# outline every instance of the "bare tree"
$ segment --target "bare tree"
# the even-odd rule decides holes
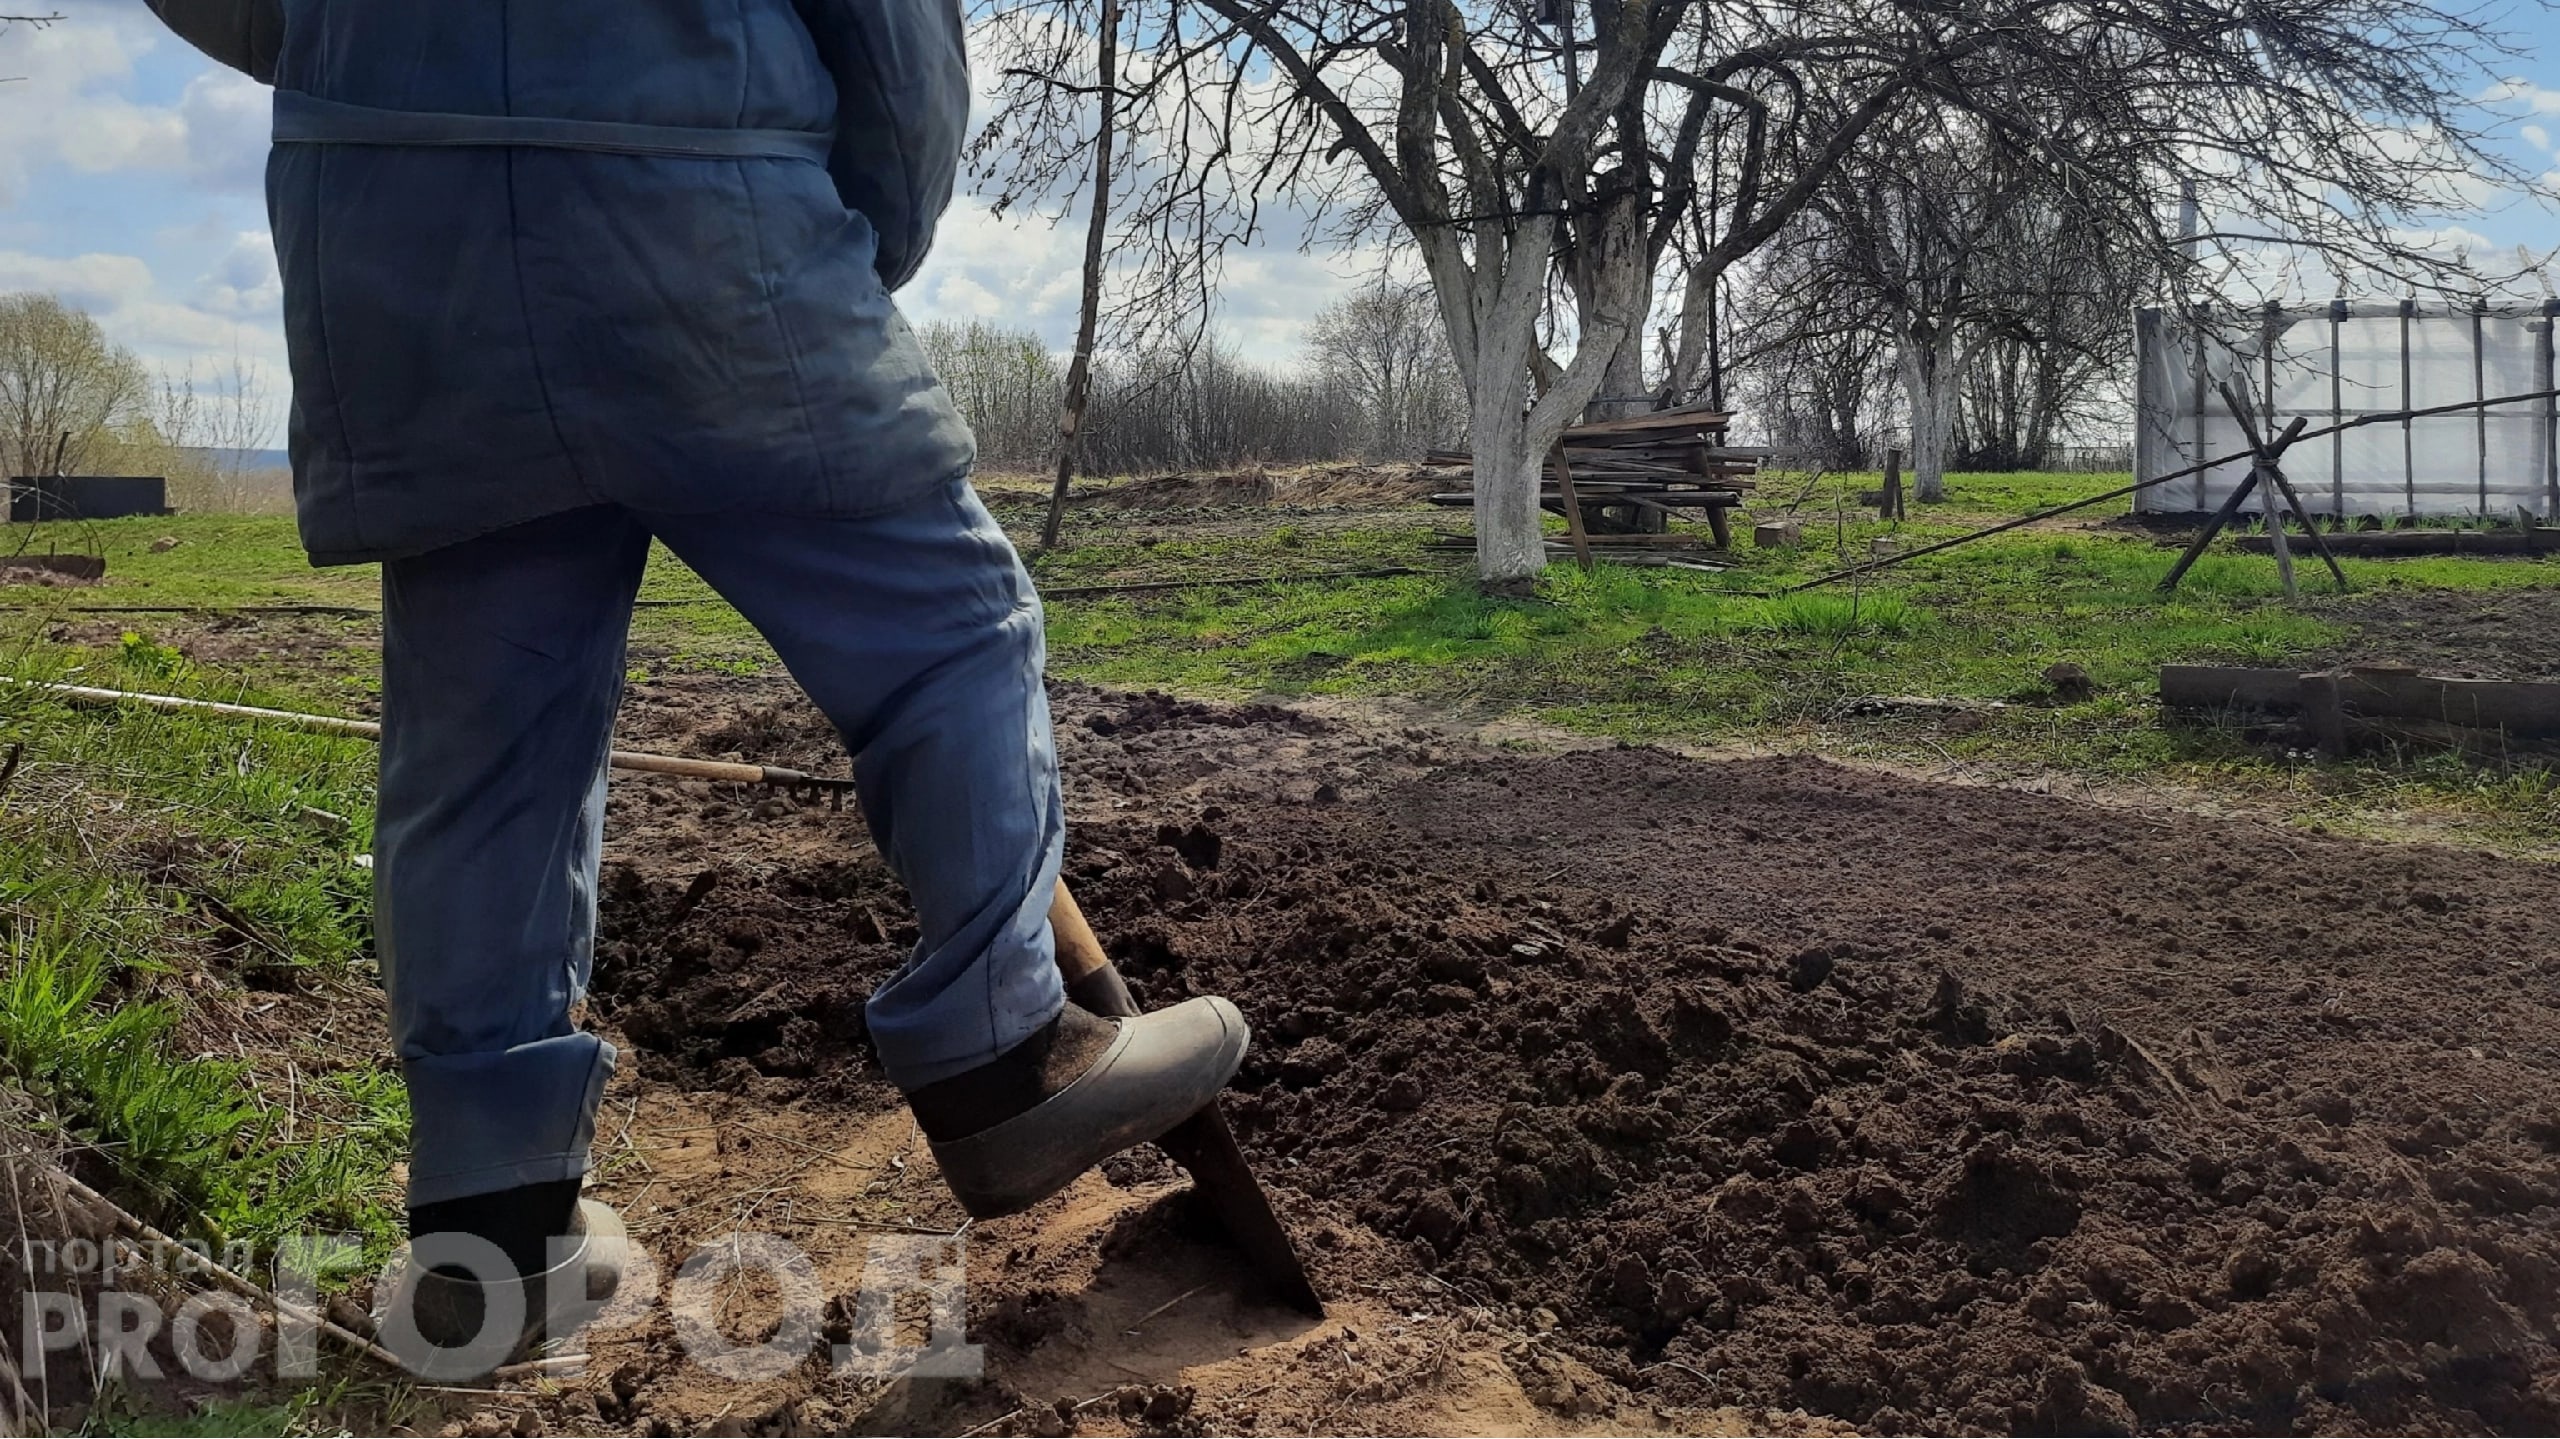
[[[57,462],[64,473],[83,473],[94,455],[114,440],[114,427],[143,418],[152,397],[148,374],[133,353],[112,343],[94,319],[47,293],[24,292],[0,297],[0,475],[31,476],[53,473]]]
[[[2041,173],[1984,130],[1971,114],[1945,107],[1916,105],[1878,135],[1884,142],[1836,172],[1786,243],[1798,252],[1815,287],[1858,295],[1890,338],[1909,423],[1914,495],[1925,503],[1944,499],[1944,477],[1956,428],[1961,384],[1980,348],[1992,339],[2008,304],[2031,304],[2029,296],[2008,294],[2004,280],[2032,288],[2048,278],[2044,269],[2021,257],[1997,255],[1998,242],[2017,233],[2007,222],[2033,193]]]
[[[1056,442],[1057,406],[1062,380],[1061,366],[1034,333],[1005,331],[978,321],[961,326],[944,320],[923,326],[918,335],[925,353],[972,428],[981,469],[1029,472],[1040,467]]]
[[[1365,427],[1349,386],[1320,372],[1282,372],[1248,363],[1213,338],[1196,344],[1166,344],[1156,353],[1105,359],[1098,367],[1087,453],[1095,471],[1127,473],[1155,469],[1302,463],[1357,455]]]
[[[2129,416],[2133,312],[2157,291],[2158,260],[2113,227],[2084,224],[2076,213],[2039,195],[2012,209],[2005,224],[1986,240],[1985,266],[1992,274],[1984,288],[2000,300],[1986,316],[1972,363],[1961,377],[1952,464],[1963,469],[2001,471],[2044,468],[2069,435],[2120,431]]]
[[[1729,358],[1729,396],[1759,425],[1760,439],[1794,457],[1831,471],[1873,468],[1882,463],[1885,431],[1891,421],[1894,351],[1890,324],[1870,293],[1818,279],[1819,251],[1797,240],[1801,229],[1763,252],[1733,276],[1732,330],[1740,343]]]
[[[259,458],[274,430],[264,371],[235,351],[227,362],[200,370],[192,360],[184,370],[162,378],[140,417],[116,428],[98,453],[99,462],[131,474],[158,473],[170,479],[173,502],[183,509],[216,512],[249,512],[265,508],[277,495],[258,492]]]
[[[1129,27],[1148,49],[1125,86],[1161,112],[1160,150],[1151,163],[1160,191],[1234,222],[1210,236],[1224,244],[1252,230],[1265,192],[1281,194],[1355,232],[1393,233],[1419,248],[1470,403],[1480,574],[1497,587],[1524,584],[1544,566],[1536,485],[1547,450],[1633,352],[1638,373],[1654,264],[1672,233],[1665,216],[1685,208],[1685,184],[1663,191],[1658,172],[1683,173],[1710,111],[1743,93],[1731,82],[1771,60],[1759,52],[1706,54],[1708,0],[1610,0],[1530,6],[1487,0],[1150,0]],[[1007,154],[1022,169],[1057,168],[1049,81],[1014,96]],[[1766,240],[1818,180],[1802,180],[1729,209],[1717,264]],[[1088,0],[1012,0],[994,7],[1009,37],[1083,36],[1093,29]],[[1552,353],[1540,324],[1559,276],[1573,297],[1570,358]],[[1857,117],[1812,168],[1834,162],[1872,115]],[[1657,164],[1655,132],[1670,127],[1669,164]],[[1014,63],[1007,73],[1063,73],[1061,66]],[[1158,223],[1151,234],[1190,241],[1178,227]],[[1917,82],[1915,70],[1889,82],[1895,94]],[[1161,202],[1132,212],[1172,215]],[[1684,65],[1665,64],[1677,40]]]
[[[1220,344],[1167,342],[1150,354],[1101,353],[1093,366],[1088,417],[1081,429],[1081,467],[1093,473],[1129,473],[1156,469],[1315,462],[1359,457],[1371,435],[1357,382],[1317,364],[1281,369],[1248,363]],[[1036,471],[1053,458],[1056,408],[1063,367],[1034,334],[943,322],[922,327],[919,340],[978,437],[981,468]]]
[[[2031,356],[2044,394],[2023,396],[2029,431],[2051,428],[2085,370],[2072,346],[2120,332],[2112,319],[2091,330],[2071,297],[2099,293],[2119,308],[2142,288],[2199,312],[2215,291],[2284,255],[2308,255],[2392,284],[2464,292],[2483,281],[2405,227],[2472,187],[2528,189],[2534,182],[2484,145],[2479,95],[2503,44],[2471,11],[2410,0],[2210,0],[2174,8],[2035,4],[1897,7],[1902,25],[1982,35],[1987,43],[1942,65],[1829,176],[1789,243],[1810,245],[1827,282],[1865,290],[1894,337],[1922,497],[1936,496],[1974,358],[1993,354],[2021,381]],[[1793,103],[1846,116],[1867,104],[1870,86],[1840,86],[1819,67]],[[2171,223],[2183,190],[2226,223],[2184,245]],[[1787,24],[1822,26],[1886,7],[1816,2],[1789,8]],[[1682,344],[1670,390],[1689,394],[1695,342]],[[1988,20],[2007,24],[2004,35],[1974,28]]]
[[[1353,395],[1367,422],[1366,452],[1373,457],[1419,458],[1426,449],[1458,441],[1465,427],[1465,397],[1429,285],[1398,282],[1382,275],[1316,315],[1308,331],[1309,360],[1321,375],[1340,381]]]
[[[1784,6],[1698,0],[1138,0],[1127,29],[1139,48],[1120,87],[1152,149],[1132,168],[1133,216],[1163,247],[1164,272],[1205,277],[1220,249],[1255,230],[1265,194],[1280,195],[1354,233],[1395,234],[1419,250],[1470,397],[1481,574],[1497,586],[1523,582],[1543,567],[1536,485],[1547,448],[1589,404],[1639,393],[1647,315],[1663,258],[1690,225],[1668,388],[1690,394],[1711,331],[1702,321],[1726,271],[1781,232],[1885,122],[1917,103],[1964,113],[2086,192],[2084,203],[2166,246],[2160,199],[2189,179],[2236,224],[2208,238],[2207,254],[2238,255],[2270,243],[2338,252],[2363,248],[2482,175],[2521,184],[2525,177],[2482,144],[2471,106],[2502,43],[2477,17],[2425,0],[2196,0],[2176,6],[2073,0],[1804,0]],[[1098,0],[984,0],[1017,77],[989,149],[1018,177],[1074,169],[1057,76],[1081,73]],[[1540,327],[1558,284],[1571,297],[1569,322]],[[2373,252],[2386,264],[2420,263],[2405,244]]]
[[[1088,405],[1102,299],[1102,274],[1108,233],[1114,157],[1119,129],[1117,63],[1122,14],[1121,0],[1104,0],[1100,17],[1095,101],[1097,115],[1087,236],[1081,274],[1081,295],[1076,348],[1070,364],[1061,411],[1053,488],[1041,538],[1044,551],[1056,544],[1079,447],[1080,429]]]

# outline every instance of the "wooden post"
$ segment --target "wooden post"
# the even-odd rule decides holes
[[[2333,426],[2342,426],[2345,419],[2343,385],[2342,330],[2344,322],[2350,317],[2348,301],[2341,296],[2330,303],[2330,355]],[[2345,430],[2338,427],[2331,437],[2333,516],[2342,526],[2346,517],[2343,483],[2343,457]]]
[[[2300,691],[2305,717],[2320,750],[2330,759],[2344,758],[2349,747],[2346,717],[2338,674],[2332,671],[2303,674],[2300,678]]]
[[[1055,546],[1080,443],[1081,427],[1089,399],[1109,205],[1116,127],[1117,34],[1121,17],[1121,0],[1104,0],[1100,19],[1098,93],[1099,115],[1087,241],[1083,260],[1081,308],[1076,352],[1070,366],[1059,427],[1060,443],[1053,490],[1043,529],[1040,548],[1045,551]]]
[[[2197,559],[2243,507],[2250,494],[2265,483],[2270,491],[2264,503],[2271,512],[2276,502],[2273,482],[2265,477],[2281,462],[2281,457],[2307,427],[2307,420],[2298,416],[2272,444],[2265,443],[2238,393],[2226,382],[2219,387],[2225,404],[2231,409],[2256,455],[2251,469],[2190,544],[2158,586],[2160,593],[2174,592]],[[2289,554],[2281,552],[2281,567],[2291,591]],[[2280,522],[2271,514],[2271,535],[2281,536]]]
[[[1563,441],[1559,438],[1552,452],[1552,462],[1555,468],[1569,539],[1576,555],[1578,565],[1587,574],[1594,568],[1594,561],[1582,511],[1572,479]]]
[[[2275,401],[2277,390],[2277,351],[2280,339],[2287,328],[2279,302],[2269,299],[2262,308],[2261,347],[2261,381],[2259,399],[2263,428],[2267,434],[2275,431]]]
[[[2278,568],[2282,593],[2287,600],[2298,600],[2299,591],[2288,540],[2285,534],[2281,501],[2274,484],[2262,484],[2261,495],[2263,515]]]
[[[2560,297],[2545,301],[2537,362],[2536,388],[2544,391],[2539,449],[2542,460],[2546,502],[2544,512],[2545,523],[2560,524],[2560,398],[2549,393],[2560,387]]]
[[[2341,566],[2327,539],[2320,533],[2295,489],[2284,475],[2280,466],[2270,465],[2267,475],[2274,488],[2280,492],[2297,520],[2301,523],[2307,539],[2329,570],[2340,593],[2345,593],[2350,586]]]
[[[1906,519],[1902,473],[1903,453],[1899,448],[1888,448],[1880,507],[1880,518],[1895,521]]]
[[[2330,569],[2341,593],[2349,588],[2343,570],[2314,525],[2306,507],[2282,471],[2281,459],[2308,423],[2298,418],[2272,447],[2252,419],[2239,394],[2226,384],[2221,393],[2256,455],[2251,477],[2263,486],[2261,498],[2267,521],[2270,551],[2275,555],[2287,599],[2299,598],[2289,544],[2283,532],[2279,500],[2302,523],[2305,535]]]
[[[2257,484],[2258,472],[2252,468],[2185,550],[2158,586],[2160,592],[2167,593],[2175,591],[2188,571],[2213,540],[2238,512]]]
[[[2405,510],[2407,517],[2414,521],[2418,511],[2415,489],[2414,430],[2412,327],[2417,305],[2415,298],[2404,298],[2400,306],[2400,369],[2403,418]]]
[[[2485,523],[2489,514],[2488,484],[2490,463],[2489,424],[2485,378],[2485,321],[2488,311],[2488,302],[2485,295],[2475,299],[2472,317],[2475,370],[2475,400],[2482,403],[2476,414],[2478,465],[2477,516]]]

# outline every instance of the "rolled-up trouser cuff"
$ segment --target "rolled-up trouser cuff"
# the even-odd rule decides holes
[[[412,1113],[413,1160],[409,1180],[409,1204],[413,1207],[579,1176],[587,1170],[596,1109],[617,1057],[613,1047],[594,1035],[574,1032],[494,1052],[416,1057],[403,1062]]]

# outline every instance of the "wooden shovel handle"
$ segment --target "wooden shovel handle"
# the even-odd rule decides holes
[[[1112,967],[1112,962],[1062,879],[1056,885],[1049,916],[1053,932],[1056,963],[1063,981],[1072,989],[1088,978]]]
[[[1281,1299],[1310,1316],[1321,1318],[1325,1311],[1290,1240],[1218,1107],[1214,1103],[1158,1138],[1164,1151],[1192,1175],[1196,1186],[1240,1248]],[[1127,988],[1062,879],[1055,889],[1050,912],[1056,961],[1071,1000],[1091,1014],[1132,1019],[1140,1013]]]

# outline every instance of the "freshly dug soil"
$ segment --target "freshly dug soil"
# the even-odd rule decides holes
[[[1709,765],[1639,748],[1505,756],[1293,714],[1061,688],[1056,699],[1074,819],[1069,876],[1145,1003],[1224,992],[1257,1027],[1229,1112],[1327,1291],[1406,1308],[1427,1293],[1514,1337],[1500,1351],[1552,1426],[1732,1424],[1674,1416],[1741,1404],[1867,1428],[2039,1432],[2552,1431],[2560,1409],[2560,931],[2544,866],[1878,775],[1799,758]],[[595,1005],[636,1046],[644,1084],[729,1093],[867,1125],[897,1111],[860,1041],[860,999],[912,941],[894,889],[845,816],[682,786],[617,790]],[[1044,1357],[1098,1323],[1028,1240],[972,1286],[972,1317],[1008,1392],[908,1419],[920,1427],[1025,1429]],[[712,706],[708,682],[640,687],[623,741],[824,769],[842,758],[818,718],[790,700]],[[1166,1420],[1205,1429],[1490,1426],[1481,1411],[1307,1398],[1321,1355]],[[1066,1232],[1084,1211],[1064,1199],[1002,1233]],[[1162,1181],[1161,1160],[1111,1166],[1113,1186]],[[723,1152],[719,1183],[746,1186],[748,1161]]]
[[[2560,589],[2489,591],[2401,590],[2384,587],[2320,603],[2320,617],[2351,627],[2354,638],[2315,657],[2314,661],[2340,663],[2385,660],[2414,665],[2432,673],[2513,679],[2560,679]]]

